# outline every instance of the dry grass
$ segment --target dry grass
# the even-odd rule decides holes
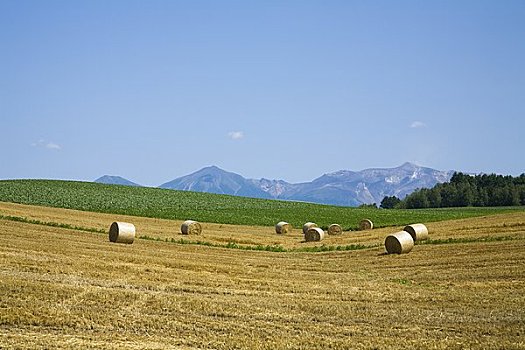
[[[310,253],[280,253],[247,251],[139,240],[132,245],[110,244],[106,235],[18,222],[0,220],[0,348],[18,349],[53,348],[71,349],[86,348],[121,349],[386,349],[393,348],[416,349],[427,348],[524,349],[525,319],[525,217],[523,212],[475,219],[428,224],[431,239],[483,237],[487,236],[512,237],[510,241],[433,245],[418,245],[407,255],[383,255],[383,247],[350,252]],[[105,229],[115,220],[135,223],[138,236],[178,237],[181,222],[89,213],[0,203],[0,214]],[[232,239],[264,244],[275,241],[288,247],[321,243],[302,243],[301,229],[284,236],[275,235],[274,227],[243,227],[203,224],[206,240],[218,241]],[[402,227],[328,236],[322,243],[338,244],[383,242],[386,234],[398,231]]]

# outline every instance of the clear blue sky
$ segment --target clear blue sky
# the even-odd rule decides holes
[[[325,173],[342,169],[357,170],[373,167],[395,167],[407,161],[438,169],[519,175],[525,171],[525,1],[418,1],[240,1],[145,1],[117,0],[55,1],[0,0],[0,178],[40,178],[92,180],[104,174],[119,175],[141,184],[155,186],[212,164],[251,178],[283,179],[292,182],[308,181]]]

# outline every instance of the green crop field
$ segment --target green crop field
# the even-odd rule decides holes
[[[333,206],[287,201],[268,200],[153,188],[142,188],[83,182],[48,180],[0,180],[0,201],[79,210],[157,218],[182,220],[190,218],[204,222],[243,225],[271,226],[282,220],[289,222],[295,227],[300,227],[304,222],[313,221],[323,228],[333,223],[338,223],[346,230],[356,230],[359,221],[365,218],[371,219],[376,227],[397,226],[415,222],[431,222],[487,215],[525,209],[521,208],[471,208],[449,209],[407,210],[395,210],[365,209]]]

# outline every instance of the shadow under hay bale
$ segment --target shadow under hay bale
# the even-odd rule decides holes
[[[330,235],[338,235],[342,234],[343,231],[340,225],[336,224],[331,224],[328,228],[328,229],[327,233]]]
[[[118,222],[113,222],[110,227],[109,232],[109,238],[110,242],[116,243],[133,244],[135,237],[135,227],[132,223]]]
[[[275,227],[276,233],[279,234],[285,234],[290,232],[292,228],[292,227],[289,223],[282,221],[278,223],[277,223]]]
[[[303,234],[306,234],[309,229],[312,228],[318,227],[318,225],[312,222],[308,222],[303,225]]]
[[[385,240],[385,248],[388,254],[402,254],[410,252],[414,246],[414,241],[409,233],[405,231],[400,231],[395,233],[388,235]]]
[[[429,237],[429,233],[427,227],[423,224],[414,224],[410,225],[408,225],[403,229],[411,235],[414,242],[428,239]]]
[[[359,224],[359,230],[369,230],[373,229],[373,225],[374,226],[372,221],[368,219],[363,219],[365,220],[361,220]]]
[[[323,240],[325,236],[325,233],[321,228],[317,227],[310,227],[305,234],[305,240],[306,242],[319,241]]]
[[[196,221],[192,220],[186,220],[181,226],[181,233],[185,235],[198,235],[202,233],[202,227],[200,223]]]

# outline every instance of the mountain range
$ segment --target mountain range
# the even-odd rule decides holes
[[[431,188],[436,184],[448,181],[455,171],[441,171],[416,165],[412,163],[405,163],[397,168],[376,168],[357,171],[342,170],[322,175],[310,182],[300,183],[289,183],[283,180],[255,179],[248,179],[238,174],[226,171],[215,166],[210,166],[188,175],[174,179],[159,186],[160,188],[189,191],[215,193],[257,198],[291,200],[345,206],[357,206],[363,204],[380,203],[385,196],[395,196],[402,198],[419,188]],[[121,184],[134,186],[138,185],[121,177],[105,175],[94,182]]]

